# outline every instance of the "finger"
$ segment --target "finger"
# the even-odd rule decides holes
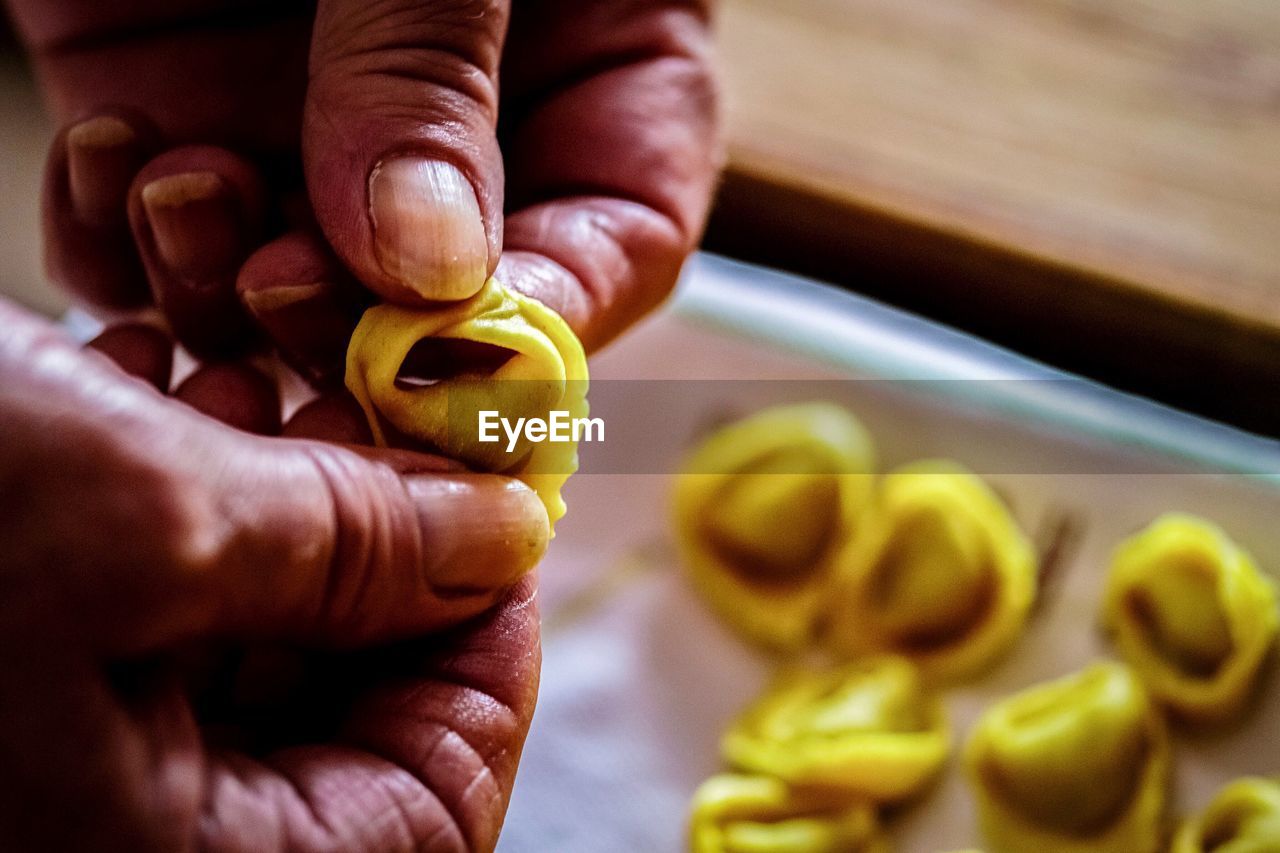
[[[139,115],[122,111],[103,111],[59,131],[50,148],[42,196],[43,243],[46,269],[51,279],[78,297],[103,307],[128,308],[145,303],[149,297],[145,275],[129,234],[127,200],[129,185],[156,145],[154,128]]]
[[[191,406],[204,414],[239,430],[262,435],[276,435],[281,430],[280,401],[275,383],[260,371],[250,365],[235,363],[217,363],[200,367],[175,389],[173,397]]]
[[[312,74],[304,112],[303,149],[307,184],[319,224],[338,254],[360,280],[388,300],[406,304],[464,298],[476,292],[496,265],[501,247],[503,192],[502,161],[495,135],[498,69],[506,27],[507,3],[488,0],[449,3],[396,0],[371,6],[361,0],[321,0],[318,6],[311,61]]]
[[[501,592],[532,568],[545,550],[548,533],[546,513],[535,493],[522,483],[494,475],[429,473],[401,475],[390,464],[379,464],[327,443],[273,442],[266,457],[221,469],[236,480],[217,483],[240,497],[245,518],[224,519],[223,524],[241,522],[251,534],[232,546],[219,558],[219,573],[208,592],[223,601],[214,626],[237,633],[295,637],[346,646],[412,635],[454,624],[490,606]]]
[[[264,199],[260,176],[246,161],[220,148],[192,146],[170,150],[148,163],[136,177],[130,192],[129,211],[135,240],[156,302],[170,324],[177,340],[201,358],[228,356],[245,349],[253,329],[236,296],[235,281],[240,267],[261,237]]]
[[[206,500],[220,510],[180,540],[214,545],[213,552],[198,555],[196,567],[167,577],[163,611],[175,615],[154,630],[168,629],[163,642],[170,645],[179,626],[189,636],[219,635],[352,647],[438,631],[484,611],[511,585],[533,568],[545,550],[549,531],[545,509],[535,493],[522,483],[492,474],[438,473],[438,463],[425,457],[419,473],[401,474],[414,466],[408,453],[364,457],[329,443],[260,440],[256,448],[221,449],[206,445],[199,456],[185,460],[201,475],[209,490]],[[180,552],[179,567],[193,558]],[[139,635],[131,643],[148,642]]]
[[[42,486],[27,497],[9,526],[40,518],[34,541],[42,565],[58,565],[59,573],[41,574],[50,598],[87,643],[109,658],[133,656],[212,636],[354,647],[439,630],[480,613],[537,563],[546,548],[550,527],[542,501],[527,485],[495,474],[409,473],[404,451],[377,461],[328,443],[259,437],[230,429],[122,375],[102,358],[91,358],[46,322],[0,302],[0,399],[14,415],[6,425]],[[48,418],[58,418],[59,441],[46,436]],[[17,401],[43,400],[35,415]],[[426,472],[439,462],[423,457]],[[69,499],[78,511],[64,511]]]
[[[236,283],[240,298],[260,328],[290,365],[317,387],[340,384],[344,369],[347,342],[369,300],[366,292],[350,279],[350,275],[317,235],[296,230],[271,242],[254,253],[241,269]]]
[[[147,382],[162,392],[168,392],[172,370],[173,343],[164,332],[152,326],[141,323],[122,323],[109,328],[87,344],[87,348],[102,352],[127,373]]]
[[[373,443],[373,437],[365,414],[351,394],[346,391],[320,396],[299,408],[284,427],[281,434],[287,437],[323,440],[342,444],[369,445]]]
[[[269,828],[287,849],[318,848],[354,850],[417,849],[492,850],[510,797],[516,767],[533,713],[539,674],[538,620],[532,580],[518,585],[495,610],[453,632],[382,653],[379,682],[372,692],[359,698],[338,736],[345,746],[310,746],[279,751],[258,762],[222,755],[214,755],[201,830],[203,846],[213,849],[239,848]],[[388,816],[381,821],[367,820],[374,813]]]
[[[516,6],[503,79],[518,81],[504,139],[507,161],[508,193],[503,280],[563,313],[590,350],[599,347],[663,298],[674,284],[681,264],[700,236],[720,159],[715,81],[711,68],[707,14],[697,3],[619,4],[598,0],[583,4],[558,3],[553,11]]]

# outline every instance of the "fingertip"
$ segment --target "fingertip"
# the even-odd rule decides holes
[[[373,440],[367,419],[355,399],[347,392],[320,396],[299,408],[285,425],[281,433],[284,437],[320,440],[346,444],[369,445]]]
[[[668,296],[673,289],[690,248],[686,236],[669,217],[652,208],[623,198],[559,198],[513,213],[507,221],[506,283],[561,312],[590,353],[604,345]]]
[[[294,231],[258,249],[242,266],[236,284],[241,302],[286,361],[314,385],[325,386],[340,381],[345,365],[346,346],[352,331],[370,300],[364,290],[354,283],[318,236]]]
[[[66,133],[68,187],[72,211],[79,220],[87,225],[103,227],[126,224],[127,220],[126,201],[129,187],[135,174],[143,164],[143,150],[139,132],[123,118],[112,115],[99,115],[74,125]]]
[[[592,302],[581,282],[566,268],[548,256],[524,249],[505,252],[500,262],[496,275],[503,284],[540,302],[553,310],[563,318],[586,345],[592,317]]]
[[[302,141],[305,177],[317,222],[341,259],[360,281],[388,302],[409,306],[464,299],[478,291],[497,264],[502,245],[503,155],[497,139],[498,74],[508,14],[507,4],[431,6],[416,2],[393,2],[387,15],[346,15],[354,6],[342,0],[321,5],[312,37],[313,73],[304,108]]]
[[[127,201],[129,186],[154,145],[154,129],[141,116],[105,110],[62,129],[51,144],[44,183],[42,207],[44,262],[51,280],[92,304],[113,308],[133,308],[147,301],[146,278],[129,236]]]
[[[246,235],[240,201],[232,184],[214,170],[180,172],[150,179],[141,186],[140,199],[149,226],[156,258],[167,272],[197,284],[227,273],[241,260]]]
[[[130,190],[129,212],[134,235],[154,296],[179,341],[199,357],[227,356],[242,350],[250,340],[252,328],[235,292],[235,281],[240,267],[260,236],[265,202],[260,175],[249,163],[223,149],[197,146],[168,150],[141,169]]]
[[[87,344],[87,348],[102,352],[128,374],[147,382],[162,392],[168,392],[173,360],[173,343],[163,331],[144,323],[122,323],[109,328]]]
[[[414,502],[426,551],[426,581],[444,598],[506,589],[532,570],[543,556],[549,543],[550,527],[545,507],[534,491],[519,481],[491,474],[405,475],[406,489]]]
[[[443,160],[406,156],[385,160],[374,166],[369,178],[369,215],[375,259],[387,279],[419,300],[450,301],[468,298],[480,290],[489,274],[488,238],[474,187],[456,166]]]
[[[205,414],[237,429],[261,435],[277,435],[280,431],[280,401],[275,384],[262,372],[247,364],[220,363],[207,365],[198,369],[174,390],[173,396]]]

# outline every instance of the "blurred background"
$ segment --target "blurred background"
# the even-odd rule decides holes
[[[67,300],[48,285],[42,273],[39,250],[39,190],[46,150],[54,130],[45,118],[32,76],[4,14],[0,10],[0,165],[0,260],[0,293],[51,315],[65,308]]]
[[[705,243],[710,250],[802,273],[871,295],[1073,371],[1259,432],[1280,433],[1280,261],[1280,4],[1269,0],[724,0],[720,16],[721,46],[728,97],[730,164]],[[6,167],[0,171],[0,290],[50,313],[64,304],[44,286],[38,263],[36,201],[44,148],[51,133],[11,36],[0,51],[0,148]]]

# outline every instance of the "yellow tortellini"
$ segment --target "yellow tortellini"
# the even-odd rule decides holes
[[[1183,823],[1176,836],[1171,853],[1273,853],[1280,850],[1280,782],[1274,779],[1253,777],[1236,780],[1220,790],[1203,813]]]
[[[1150,853],[1158,847],[1170,759],[1168,737],[1161,718],[1135,675],[1125,665],[1098,663],[1078,673],[1030,689],[997,703],[984,713],[966,745],[965,765],[976,796],[983,829],[995,853]]]
[[[1277,626],[1277,604],[1273,585],[1260,572],[1250,557],[1215,526],[1191,515],[1167,514],[1119,546],[1115,552],[1104,599],[1104,618],[1122,656],[1132,665],[1156,698],[1189,720],[1216,721],[1236,713],[1249,695],[1260,666],[1273,642]]]
[[[879,831],[875,812],[869,805],[821,791],[798,791],[777,779],[761,776],[722,774],[704,781],[692,800],[690,823],[690,848],[693,853],[887,853],[888,847]]]
[[[721,749],[727,761],[737,768],[778,777],[792,784],[843,790],[875,802],[897,801],[918,792],[944,764],[950,747],[950,729],[940,701],[923,689],[916,669],[900,657],[863,660],[828,671],[798,670],[785,674],[724,733]]]
[[[423,309],[410,309],[386,304],[368,308],[352,336],[347,353],[346,384],[365,411],[377,444],[394,443],[395,436],[405,436],[479,469],[514,476],[529,484],[541,497],[552,525],[566,513],[560,489],[578,466],[577,442],[531,441],[523,431],[509,453],[507,436],[497,429],[498,441],[480,441],[480,411],[495,411],[514,424],[517,418],[548,418],[553,411],[564,412],[567,420],[587,417],[587,365],[582,345],[563,319],[551,309],[490,279],[478,294],[465,300]],[[401,375],[407,359],[425,364],[426,376],[412,383]]]
[[[840,573],[824,638],[833,650],[848,657],[883,651],[909,656],[929,678],[948,679],[974,674],[1014,642],[1022,629],[1035,598],[1037,584],[1035,551],[998,497],[976,476],[950,462],[928,461],[907,466],[885,476],[861,536],[853,540],[840,560]]]
[[[810,639],[834,559],[844,541],[856,532],[870,493],[873,450],[867,432],[849,413],[834,404],[814,403],[770,408],[720,430],[703,443],[687,461],[675,488],[675,518],[679,545],[692,580],[720,615],[750,638],[781,649],[794,650]]]

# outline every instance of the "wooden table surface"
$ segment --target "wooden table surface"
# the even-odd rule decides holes
[[[1280,376],[1280,3],[1267,0],[725,0],[719,19],[728,92],[730,168],[709,236],[709,246],[838,281],[1081,371],[1265,430],[1280,425],[1280,417],[1259,410]]]

